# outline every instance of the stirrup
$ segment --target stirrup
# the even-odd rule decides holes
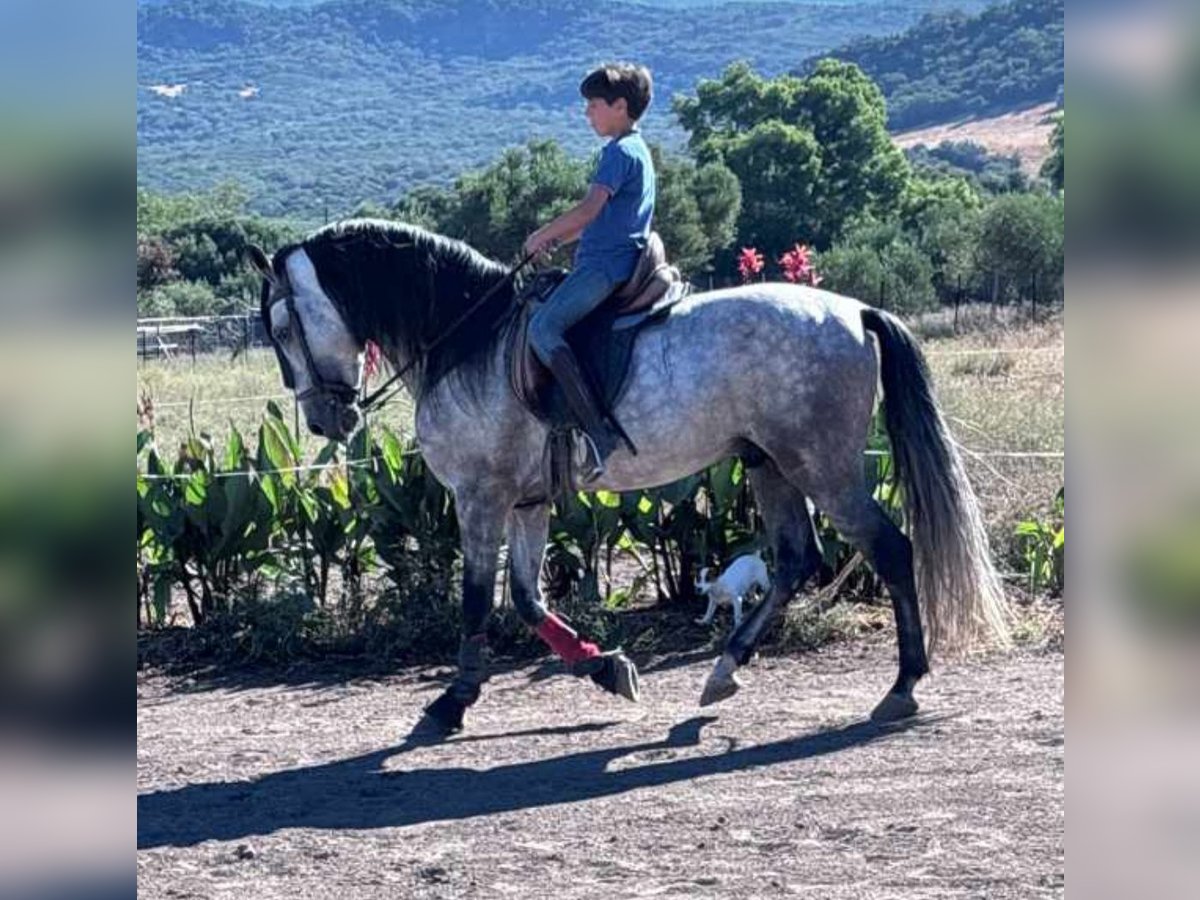
[[[596,445],[594,440],[586,430],[578,429],[577,433],[584,443],[586,457],[583,463],[583,467],[579,471],[579,479],[581,484],[589,484],[600,478],[605,473],[605,464]]]

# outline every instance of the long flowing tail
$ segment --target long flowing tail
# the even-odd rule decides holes
[[[914,551],[917,592],[923,609],[930,649],[961,650],[988,633],[1003,646],[1009,643],[1007,601],[991,559],[989,544],[977,500],[967,478],[962,461],[934,397],[929,370],[912,334],[897,318],[882,310],[867,308],[861,315],[864,327],[879,337],[885,417],[896,475],[902,488]]]

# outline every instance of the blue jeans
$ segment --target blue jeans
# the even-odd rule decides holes
[[[573,270],[532,317],[529,334],[531,346],[541,362],[549,367],[549,360],[556,350],[567,347],[565,339],[566,332],[599,306],[619,284],[601,269],[585,266]]]

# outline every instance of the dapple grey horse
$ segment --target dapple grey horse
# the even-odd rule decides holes
[[[704,687],[702,704],[727,699],[739,688],[736,670],[748,662],[765,630],[817,569],[821,558],[808,498],[867,559],[889,589],[898,632],[899,670],[895,683],[871,714],[878,721],[915,714],[914,686],[928,670],[927,648],[957,649],[984,635],[1007,641],[1005,598],[992,564],[978,505],[932,390],[930,375],[912,335],[896,317],[855,300],[813,288],[781,283],[761,283],[691,295],[636,338],[626,387],[613,410],[639,452],[619,448],[595,488],[618,492],[670,483],[735,454],[756,461],[748,472],[773,552],[775,572],[769,594],[731,635]],[[249,256],[264,277],[261,309],[288,386],[295,391],[312,432],[343,440],[360,424],[357,401],[365,341],[377,342],[416,402],[415,429],[427,465],[454,495],[464,558],[462,638],[457,678],[426,711],[426,722],[444,733],[456,730],[487,679],[486,626],[492,609],[499,545],[507,538],[514,603],[521,617],[578,674],[588,674],[609,690],[637,699],[636,669],[621,654],[603,654],[541,603],[539,583],[549,518],[543,462],[547,428],[517,400],[507,376],[505,347],[516,322],[516,293],[507,269],[463,244],[415,227],[373,220],[353,220],[326,227],[268,257],[253,247]],[[880,382],[894,467],[903,495],[912,542],[876,503],[865,477],[863,455]]]

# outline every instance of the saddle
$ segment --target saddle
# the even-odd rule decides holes
[[[610,416],[623,394],[635,340],[643,327],[665,320],[671,308],[690,292],[690,285],[683,280],[677,268],[668,264],[660,236],[652,231],[629,280],[618,287],[594,312],[570,329],[565,336],[595,394]],[[561,458],[563,454],[555,451],[570,448],[570,433],[579,427],[553,375],[540,362],[528,341],[528,328],[531,317],[567,275],[564,269],[550,269],[539,272],[521,291],[521,309],[508,346],[508,367],[512,391],[534,416],[551,427],[548,456]],[[552,463],[554,495],[574,481],[564,465]]]

